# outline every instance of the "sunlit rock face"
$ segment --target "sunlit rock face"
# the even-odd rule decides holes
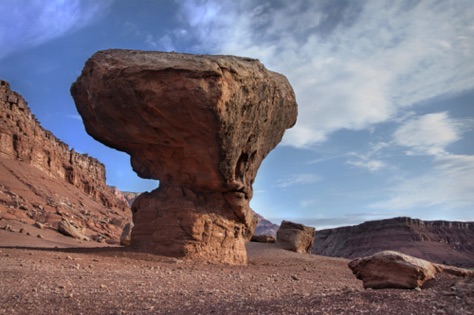
[[[132,167],[140,177],[160,180],[160,187],[152,192],[140,195],[132,205],[135,226],[132,235],[132,248],[168,255],[217,262],[236,264],[246,264],[245,242],[254,232],[256,221],[248,204],[252,195],[252,185],[262,160],[281,141],[284,131],[296,124],[297,106],[294,93],[288,81],[283,75],[267,70],[258,60],[229,56],[216,56],[122,50],[98,51],[87,61],[82,73],[72,87],[71,92],[88,133],[102,143],[130,154]]]

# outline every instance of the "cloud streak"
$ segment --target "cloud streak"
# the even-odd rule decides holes
[[[182,8],[192,32],[202,43],[194,48],[198,51],[242,55],[259,58],[270,68],[287,75],[295,89],[299,104],[299,117],[297,125],[287,133],[284,139],[285,144],[301,148],[308,147],[326,140],[332,132],[342,129],[361,130],[395,118],[400,111],[419,102],[449,93],[458,93],[474,87],[474,64],[472,60],[474,52],[474,8],[469,1],[422,1],[417,3],[409,1],[387,2],[382,1],[352,2],[347,3],[326,1],[302,2],[273,2],[267,4],[251,1],[200,1],[188,0]]]
[[[101,1],[87,0],[69,0],[67,1],[55,0],[44,2],[39,1],[17,0],[7,0],[2,2],[2,8],[4,12],[8,12],[8,14],[3,14],[0,20],[0,59],[20,50],[37,46],[83,27],[91,22],[106,11],[112,1],[108,0]]]
[[[474,180],[474,156],[470,155],[463,155],[445,154],[447,155],[435,157],[433,163],[433,170],[420,176],[401,178],[389,191],[390,197],[386,200],[372,204],[371,207],[378,209],[402,209],[436,207],[447,209],[446,210],[471,206],[474,202]],[[470,220],[474,219],[472,215]]]
[[[460,139],[457,125],[460,125],[455,120],[450,119],[447,112],[442,112],[440,113],[433,113],[411,119],[400,126],[394,133],[394,140],[398,145],[412,148],[417,152],[425,154],[436,154],[443,150],[446,146]]]
[[[295,185],[302,185],[314,183],[321,180],[322,179],[318,176],[311,174],[298,174],[300,175],[295,175],[285,178],[278,180],[275,186],[279,188],[286,188]]]
[[[466,155],[454,154],[447,151],[449,145],[461,139],[462,132],[467,131],[462,120],[450,118],[446,112],[423,115],[410,119],[400,126],[394,133],[393,137],[395,143],[408,149],[407,155],[424,155],[432,158],[430,171],[419,176],[404,176],[398,179],[394,186],[389,189],[390,197],[386,200],[372,204],[371,208],[396,209],[404,209],[436,206],[448,209],[467,207],[474,204],[474,167],[474,155]]]

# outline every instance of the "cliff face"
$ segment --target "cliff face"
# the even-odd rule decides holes
[[[116,207],[126,210],[126,203],[116,198],[111,190],[106,186],[105,166],[96,159],[85,154],[80,154],[69,148],[69,146],[55,137],[50,131],[43,129],[38,121],[31,112],[22,96],[10,89],[9,83],[0,80],[0,157],[25,162],[37,168],[51,176],[65,181],[82,190],[93,199],[100,202],[107,207]]]
[[[426,221],[404,217],[390,219],[365,222],[359,225],[317,231],[313,248],[313,254],[337,257],[353,258],[370,255],[383,250],[393,250],[438,263],[446,262],[448,264],[463,266],[474,266],[474,222]]]
[[[90,226],[89,234],[94,235],[93,230],[97,233],[108,234],[113,238],[118,237],[121,229],[122,222],[129,221],[131,216],[130,209],[124,197],[106,185],[105,166],[96,159],[69,149],[68,145],[58,139],[49,131],[43,128],[30,110],[22,96],[11,90],[8,82],[0,80],[0,191],[4,198],[0,198],[0,207],[4,206],[8,209],[9,217],[22,218],[21,213],[14,213],[18,207],[27,208],[31,212],[34,207],[28,200],[35,200],[37,214],[30,213],[26,218],[39,222],[57,225],[59,218],[52,218],[48,215],[53,212],[65,214],[67,210],[82,211],[82,222],[76,222],[87,230]],[[93,213],[102,211],[100,220],[107,222],[114,218],[115,227],[111,230],[94,221],[100,218]],[[61,189],[66,189],[62,194],[57,193]],[[89,199],[94,202],[87,206],[88,200]],[[49,186],[52,192],[45,193]],[[107,215],[107,210],[114,214]],[[24,192],[23,187],[27,188]]]

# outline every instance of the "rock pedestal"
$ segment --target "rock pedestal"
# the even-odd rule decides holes
[[[132,205],[135,227],[132,233],[131,247],[168,255],[235,264],[246,263],[245,241],[252,235],[256,222],[249,205],[252,194],[252,185],[263,158],[281,141],[284,131],[296,123],[297,107],[293,91],[285,76],[266,70],[258,60],[228,56],[213,56],[122,50],[99,51],[88,60],[81,75],[70,89],[88,133],[102,143],[130,154],[132,167],[140,177],[160,180],[160,187],[152,192],[140,195]]]

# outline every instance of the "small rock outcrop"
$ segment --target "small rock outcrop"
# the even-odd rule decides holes
[[[275,243],[276,241],[275,237],[270,235],[253,235],[251,239],[252,242],[269,243]]]
[[[474,222],[438,221],[426,221],[405,217],[399,217],[390,219],[370,221],[358,225],[316,231],[313,254],[336,257],[353,258],[371,255],[380,251],[389,250],[397,251],[402,253],[438,263],[446,262],[446,264],[474,268]]]
[[[124,227],[121,235],[120,242],[121,245],[128,246],[131,244],[131,234],[134,226],[133,222],[128,222]]]
[[[474,272],[464,269],[436,264],[431,263],[431,262],[413,257],[394,251],[383,251],[370,256],[355,259],[349,263],[349,267],[359,280],[362,280],[364,288],[380,289],[387,288],[413,289],[422,287],[425,282],[435,278],[436,273],[445,272],[459,276],[473,276]]]
[[[160,180],[160,187],[150,193],[143,193],[134,202],[132,208],[135,226],[132,233],[132,248],[179,257],[234,264],[246,264],[245,243],[254,232],[256,221],[249,206],[253,193],[252,185],[262,160],[281,141],[284,131],[296,123],[297,107],[293,90],[285,76],[267,70],[258,60],[229,56],[216,56],[121,50],[107,50],[95,53],[86,63],[81,75],[71,87],[71,93],[84,122],[86,131],[97,140],[111,147],[130,154],[132,167],[140,177]]]
[[[293,251],[299,253],[310,253],[313,245],[314,239],[315,228],[306,226],[305,225],[283,220],[277,233],[277,244],[281,247],[285,249]]]
[[[63,219],[59,222],[58,227],[58,231],[63,234],[67,236],[81,240],[90,240],[83,234],[85,229],[82,229],[78,226],[76,226],[72,223],[65,219]]]

